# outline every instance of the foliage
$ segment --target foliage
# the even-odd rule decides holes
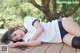
[[[23,25],[23,21],[25,16],[32,16],[38,18],[39,18],[42,22],[45,16],[43,12],[34,6],[30,3],[28,3],[32,0],[0,0],[0,22],[4,22],[3,26],[4,25],[3,29],[4,28],[8,28],[16,25],[21,25],[22,26]],[[74,20],[79,23],[80,23],[80,8],[76,11],[78,12],[76,12],[71,16],[76,17],[78,17]],[[61,11],[62,4],[57,4],[58,13],[60,11]],[[41,7],[41,1],[39,0],[35,0],[37,4],[38,3]],[[50,2],[50,9],[52,9],[52,6]],[[68,7],[70,6],[71,7],[69,4]]]
[[[56,19],[60,17],[69,17],[70,16],[77,11],[80,6],[80,1],[78,0],[40,0],[41,4],[42,5],[38,4],[39,3],[35,0],[28,0],[29,2],[30,3],[37,8],[43,12],[45,16],[45,19],[48,21],[53,21],[51,20]],[[60,7],[60,8],[57,7],[61,6]],[[58,9],[59,9],[59,10],[58,11]]]
[[[8,28],[15,25],[21,25],[22,27],[23,23],[23,20],[25,16],[31,16],[39,18],[42,18],[43,16],[42,17],[43,13],[42,12],[29,3],[25,2],[28,0],[15,0],[17,1],[13,0],[5,0],[7,1],[3,0],[2,3],[3,6],[2,6],[0,10],[1,10],[0,15],[0,22],[3,21],[4,23],[4,28]]]
[[[80,26],[80,7],[72,16],[75,22],[77,22]]]

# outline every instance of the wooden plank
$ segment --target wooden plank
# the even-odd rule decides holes
[[[27,53],[31,50],[32,50],[33,47],[27,47],[29,48],[25,48],[25,50],[22,50],[18,48],[8,48],[8,53]],[[0,46],[2,45],[6,45],[4,44],[0,44]],[[6,52],[1,52],[4,53]]]
[[[9,48],[8,51],[8,53],[19,53],[17,52],[21,53],[18,51],[20,49],[14,48]]]
[[[63,45],[64,44],[51,44],[49,48],[44,52],[46,53],[59,53]]]
[[[80,49],[77,49],[76,53],[80,53]]]
[[[76,51],[76,49],[66,45],[60,44],[42,44],[42,45],[35,47],[31,47],[24,49],[26,50],[22,50],[15,48],[9,48],[9,52],[7,53],[80,53],[80,49],[77,49]],[[0,46],[2,45],[1,43]]]
[[[32,49],[29,53],[44,53],[44,51],[48,48],[50,44],[43,44],[41,45],[36,47]]]
[[[26,49],[21,52],[23,53],[28,53],[35,47],[29,47],[31,48],[26,48]]]
[[[23,50],[16,48],[11,48],[9,49],[9,53],[27,53],[31,50],[32,50],[33,47],[29,47],[31,48],[25,48],[27,49]]]
[[[75,53],[76,49],[64,44],[64,45],[60,53]]]

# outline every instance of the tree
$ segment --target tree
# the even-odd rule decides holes
[[[66,3],[63,3],[61,4],[62,7],[61,7],[59,12],[57,12],[58,11],[58,8],[57,7],[58,4],[57,4],[57,0],[41,0],[41,5],[40,5],[36,2],[36,0],[28,0],[30,4],[31,3],[33,5],[44,13],[46,17],[45,17],[47,19],[47,21],[50,21],[54,19],[59,18],[61,16],[61,17],[68,17],[70,16],[77,11],[76,10],[78,10],[78,8],[80,7],[80,3],[79,0],[77,0],[79,3],[75,4],[72,5],[72,4],[66,4]],[[50,8],[50,3],[53,8]],[[69,1],[72,1],[72,0],[69,0]],[[58,0],[59,1],[59,0]],[[64,1],[64,0],[63,0]],[[68,0],[67,1],[68,1]]]

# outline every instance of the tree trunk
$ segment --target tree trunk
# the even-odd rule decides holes
[[[45,19],[46,17],[47,21],[51,21],[51,20],[59,18],[60,16],[64,17],[68,17],[74,13],[75,11],[76,13],[76,11],[80,6],[80,2],[79,4],[75,4],[69,11],[68,9],[68,12],[64,10],[69,7],[67,7],[67,4],[63,4],[62,9],[58,14],[57,11],[57,2],[56,1],[58,0],[41,0],[42,4],[42,6],[38,5],[35,0],[30,0],[28,1],[40,10],[45,14]],[[53,11],[50,10],[50,5],[49,7],[50,1],[52,1]],[[65,12],[64,13],[64,11],[65,11]]]

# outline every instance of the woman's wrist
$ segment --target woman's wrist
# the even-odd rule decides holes
[[[24,42],[16,42],[15,45],[18,46],[23,46]]]
[[[14,43],[16,47],[19,46],[20,46],[20,42],[15,42],[17,43]]]
[[[11,42],[7,45],[9,46],[7,47],[14,48],[18,45],[16,43]]]

